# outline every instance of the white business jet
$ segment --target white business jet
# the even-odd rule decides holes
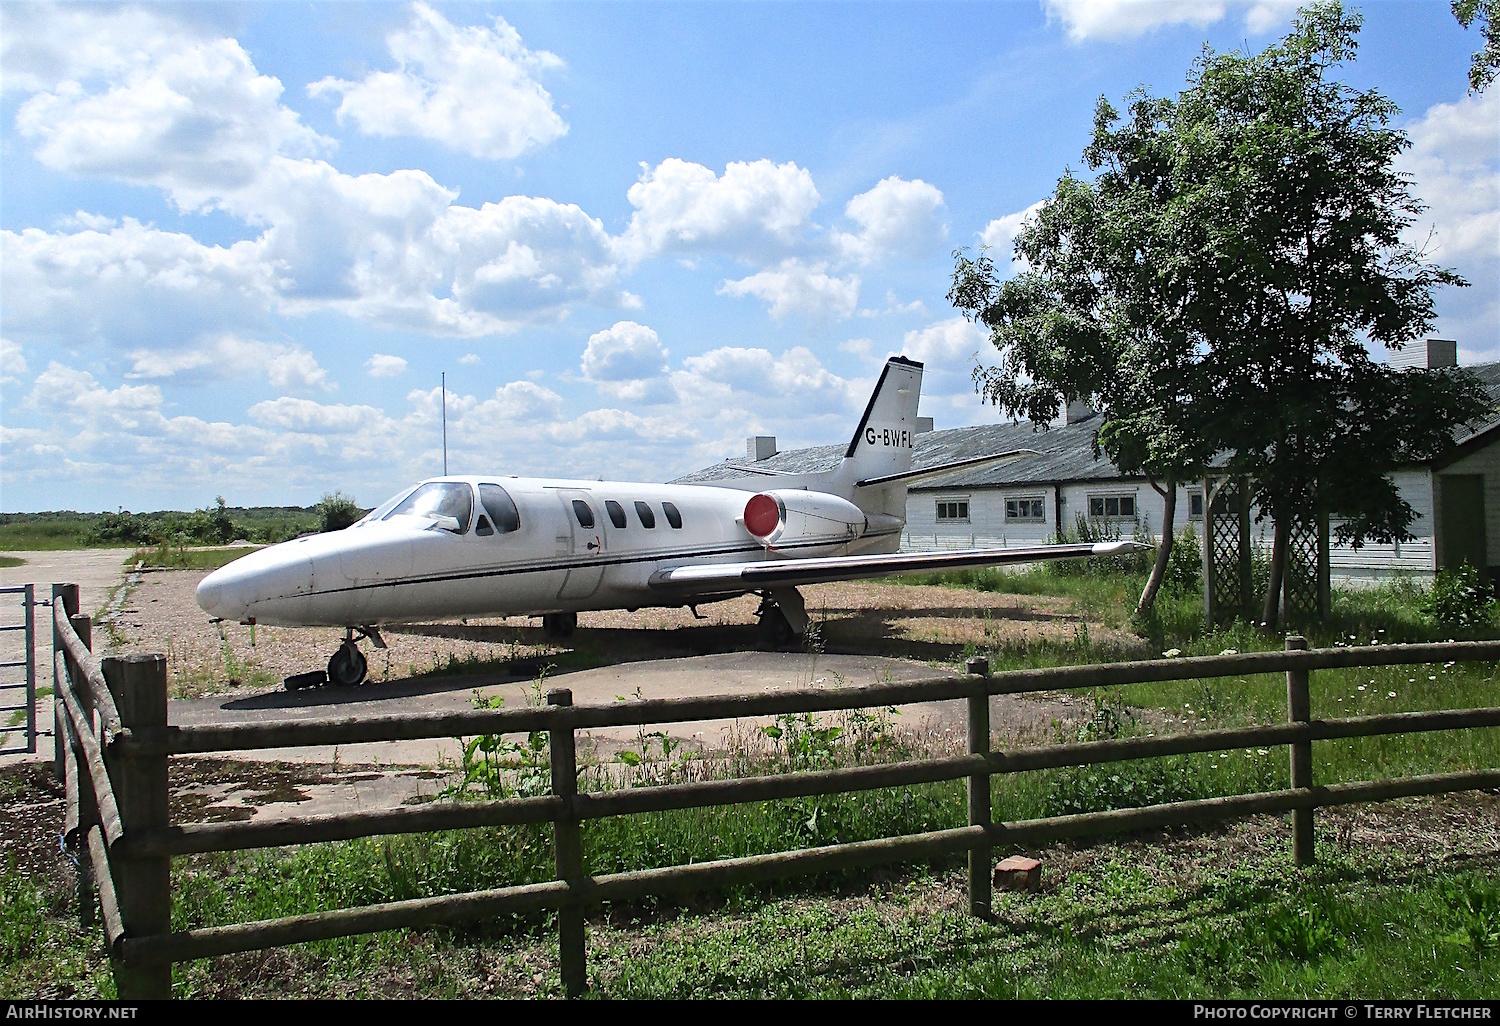
[[[1035,452],[1016,450],[915,471],[911,469],[923,364],[896,356],[887,362],[842,461],[830,471],[790,474],[744,465],[742,478],[687,485],[468,476],[431,479],[403,490],[348,529],[300,538],[249,554],[206,576],[196,592],[197,603],[213,617],[250,624],[345,627],[347,638],[328,663],[328,680],[339,685],[358,684],[367,674],[359,638],[384,648],[379,626],[430,619],[496,615],[540,615],[548,637],[571,635],[580,610],[689,606],[757,592],[761,629],[778,645],[805,631],[809,621],[797,585],[964,566],[1005,564],[1113,553],[1133,542],[911,553],[898,552],[909,484]]]

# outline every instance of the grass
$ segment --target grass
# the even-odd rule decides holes
[[[1441,798],[1426,835],[1410,826],[1433,802],[1319,812],[1320,862],[1302,871],[1288,864],[1286,824],[1266,819],[1215,832],[1053,849],[1042,855],[1055,879],[1041,895],[998,895],[993,923],[964,913],[957,859],[900,872],[848,872],[742,888],[712,897],[604,910],[591,920],[590,963],[598,995],[617,997],[1494,997],[1500,993],[1500,895],[1491,798]],[[554,870],[549,827],[514,827],[360,840],[277,851],[189,857],[174,861],[174,928],[183,929],[551,879]],[[178,967],[177,988],[184,997],[283,994],[356,996],[556,993],[555,938],[548,917],[535,914],[453,931],[395,932]],[[617,872],[954,827],[968,822],[963,789],[955,782],[851,794],[613,818],[584,824],[585,860],[593,873]],[[963,739],[904,726],[893,710],[828,717],[784,716],[768,729],[744,728],[717,757],[690,757],[666,734],[645,731],[610,763],[585,762],[579,786],[586,790],[747,776],[953,754]],[[999,776],[991,794],[996,819],[1014,820],[1286,787],[1284,746]],[[1132,685],[1092,693],[1092,716],[1054,736],[1065,741],[1286,720],[1284,677],[1266,676]],[[1447,665],[1314,672],[1311,713],[1320,718],[1495,704],[1495,666]],[[56,909],[57,899],[6,876],[0,991],[17,994],[56,978],[83,995],[108,991],[90,944]],[[1500,765],[1500,731],[1486,729],[1316,743],[1313,775],[1320,784]],[[1314,645],[1433,640],[1446,634],[1422,618],[1417,591],[1400,582],[1364,592],[1339,592],[1330,624],[1307,630]],[[447,797],[502,797],[546,792],[549,762],[543,734],[525,740],[473,739]],[[1282,641],[1239,623],[1209,631],[1189,616],[1194,596],[1168,595],[1143,644],[1183,655],[1278,648]],[[1128,624],[1135,582],[986,571],[947,584],[1062,597]],[[1095,660],[1104,653],[1084,632],[1070,642],[989,651],[993,669]]]
[[[21,566],[26,564],[26,560],[19,557],[0,555],[0,568],[11,568]]]

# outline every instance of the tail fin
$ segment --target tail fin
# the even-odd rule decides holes
[[[923,364],[899,356],[888,359],[845,454],[846,468],[854,471],[857,480],[907,473],[911,468],[923,369]]]
[[[878,513],[905,518],[905,488],[899,485],[886,488],[854,488],[858,481],[905,474],[911,469],[924,364],[898,356],[888,360],[855,432],[849,443],[838,476],[845,484],[853,501],[868,513]]]

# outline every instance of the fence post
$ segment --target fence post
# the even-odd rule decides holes
[[[93,928],[96,898],[91,859],[88,848],[89,830],[99,822],[94,788],[86,757],[80,740],[74,731],[68,729],[65,736],[71,742],[72,756],[77,784],[77,819],[79,855],[77,887],[80,926],[85,929]],[[69,617],[70,624],[86,648],[92,649],[91,617],[86,614],[74,614]],[[81,703],[86,710],[93,708],[91,703]],[[71,686],[71,681],[64,680],[62,686]],[[62,744],[60,739],[54,743]]]
[[[1309,866],[1314,860],[1313,808],[1295,809],[1292,814],[1294,863],[1298,866]],[[1286,676],[1288,697],[1289,721],[1293,723],[1307,723],[1310,719],[1309,671],[1304,670],[1288,670]],[[1311,741],[1300,741],[1290,744],[1290,765],[1291,787],[1299,789],[1311,788],[1312,781]],[[1308,648],[1304,637],[1294,635],[1286,637],[1285,646],[1286,651],[1299,651]]]
[[[54,681],[53,709],[54,769],[57,780],[65,784],[64,748],[67,737],[62,718],[66,715],[61,696],[55,692],[58,687],[64,686],[65,682]],[[53,584],[51,590],[54,617],[57,606],[60,602],[69,616],[77,614],[79,609],[79,587],[75,584]],[[52,629],[53,653],[63,650],[63,643],[54,619]]]
[[[562,799],[563,807],[554,823],[554,842],[557,878],[569,884],[569,899],[558,911],[560,970],[562,984],[567,997],[579,997],[588,990],[583,913],[580,890],[584,880],[580,827],[573,800],[577,792],[575,731],[570,727],[565,730],[554,729],[549,732],[552,793]],[[547,701],[550,706],[566,707],[573,705],[570,689],[554,689],[548,692]]]
[[[138,737],[163,734],[167,726],[167,681],[165,656],[157,654],[105,658],[100,665],[119,712],[122,726]],[[111,747],[105,750],[106,762],[126,838],[144,828],[165,828],[169,823],[167,756],[163,753],[119,753]],[[111,857],[111,868],[126,936],[137,937],[169,933],[171,921],[170,857],[122,855]],[[120,1000],[171,998],[172,963],[122,962],[112,958],[112,968]]]
[[[992,893],[992,847],[988,843],[971,848],[968,855],[968,890],[971,915],[987,919],[991,916]],[[982,684],[967,699],[967,736],[969,753],[987,756],[990,752],[990,712],[987,688]],[[991,823],[991,778],[987,771],[967,777],[967,791],[969,824],[989,827]],[[967,673],[986,679],[989,671],[987,658],[969,659],[966,666]]]

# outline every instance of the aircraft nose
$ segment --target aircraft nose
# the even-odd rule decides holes
[[[228,619],[229,617],[223,607],[225,584],[224,576],[221,571],[214,571],[201,581],[195,593],[195,597],[197,605],[211,616]]]

